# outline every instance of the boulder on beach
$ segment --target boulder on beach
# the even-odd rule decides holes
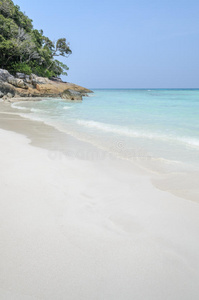
[[[82,100],[82,93],[79,92],[74,90],[68,89],[69,90],[65,90],[61,95],[62,100],[63,99],[72,100]]]

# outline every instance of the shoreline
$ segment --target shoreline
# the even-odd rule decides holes
[[[105,160],[109,159],[114,160],[118,160],[127,166],[130,164],[129,170],[131,167],[134,173],[135,170],[139,174],[145,175],[149,177],[152,185],[159,190],[166,192],[186,200],[199,203],[199,190],[197,181],[198,173],[189,170],[189,171],[179,173],[177,172],[166,173],[159,171],[159,167],[155,165],[153,166],[150,161],[146,163],[138,160],[132,161],[107,151],[106,149],[100,148],[93,144],[63,131],[56,127],[43,121],[34,120],[24,116],[22,116],[18,109],[11,106],[12,102],[21,102],[23,98],[19,98],[19,101],[4,102],[6,101],[0,103],[0,108],[1,110],[0,115],[4,114],[4,128],[24,135],[30,138],[32,146],[42,147],[49,150],[49,149],[58,152],[57,156],[59,157],[67,155],[74,159],[76,157],[81,159],[94,160]],[[11,127],[6,121],[6,114],[12,114],[17,115],[23,126],[18,126],[18,131],[14,123]],[[46,98],[31,98],[31,101],[39,101],[46,100]],[[43,131],[43,135],[37,141],[37,137],[39,130]],[[40,129],[36,131],[31,130],[35,127]],[[43,140],[42,139],[44,134],[48,138]],[[1,118],[0,120],[0,129],[2,125]],[[48,143],[43,142],[48,139]],[[70,149],[66,150],[69,145]],[[73,103],[80,101],[76,100]],[[51,138],[53,138],[53,143],[51,139]]]
[[[152,300],[157,299],[197,299],[199,291],[198,285],[199,267],[198,255],[199,247],[198,239],[199,229],[199,204],[175,196],[154,187],[148,174],[132,164],[109,156],[101,160],[89,155],[77,155],[77,153],[92,153],[97,150],[94,146],[80,141],[44,123],[25,119],[16,114],[12,108],[6,113],[6,106],[4,113],[0,114],[0,137],[1,141],[0,154],[1,167],[0,172],[1,178],[0,187],[1,191],[0,204],[0,235],[3,243],[0,261],[0,296],[9,299],[59,299],[68,298],[76,300],[111,299],[117,300],[146,299]]]

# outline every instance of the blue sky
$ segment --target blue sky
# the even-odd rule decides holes
[[[28,16],[33,19],[33,23],[35,28],[44,30],[44,34],[53,40],[65,36],[70,43],[73,54],[65,62],[70,68],[68,77],[63,79],[91,88],[199,88],[199,1],[189,0],[174,1],[166,0],[153,1],[147,0],[108,0],[104,1],[88,0],[59,0],[55,1],[49,0],[36,0],[32,1],[22,0],[14,0]]]

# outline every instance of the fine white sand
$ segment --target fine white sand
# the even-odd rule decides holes
[[[0,129],[0,277],[0,299],[21,300],[27,299],[80,300],[199,300],[199,204],[182,199],[157,189],[152,185],[148,176],[135,172],[123,162],[118,160],[89,161],[72,158],[30,145],[30,140],[22,135]]]

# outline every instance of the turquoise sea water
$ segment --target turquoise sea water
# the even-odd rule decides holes
[[[115,154],[127,159],[137,161],[148,164],[148,166],[153,167],[154,163],[160,161],[165,163],[166,168],[175,166],[196,168],[199,169],[199,90],[159,90],[155,89],[141,90],[121,89],[115,90],[107,89],[103,90],[94,90],[94,94],[84,98],[82,102],[67,102],[63,100],[56,99],[52,100],[47,99],[39,102],[23,102],[15,103],[13,106],[19,109],[24,116],[43,121],[80,139],[86,141]]]

